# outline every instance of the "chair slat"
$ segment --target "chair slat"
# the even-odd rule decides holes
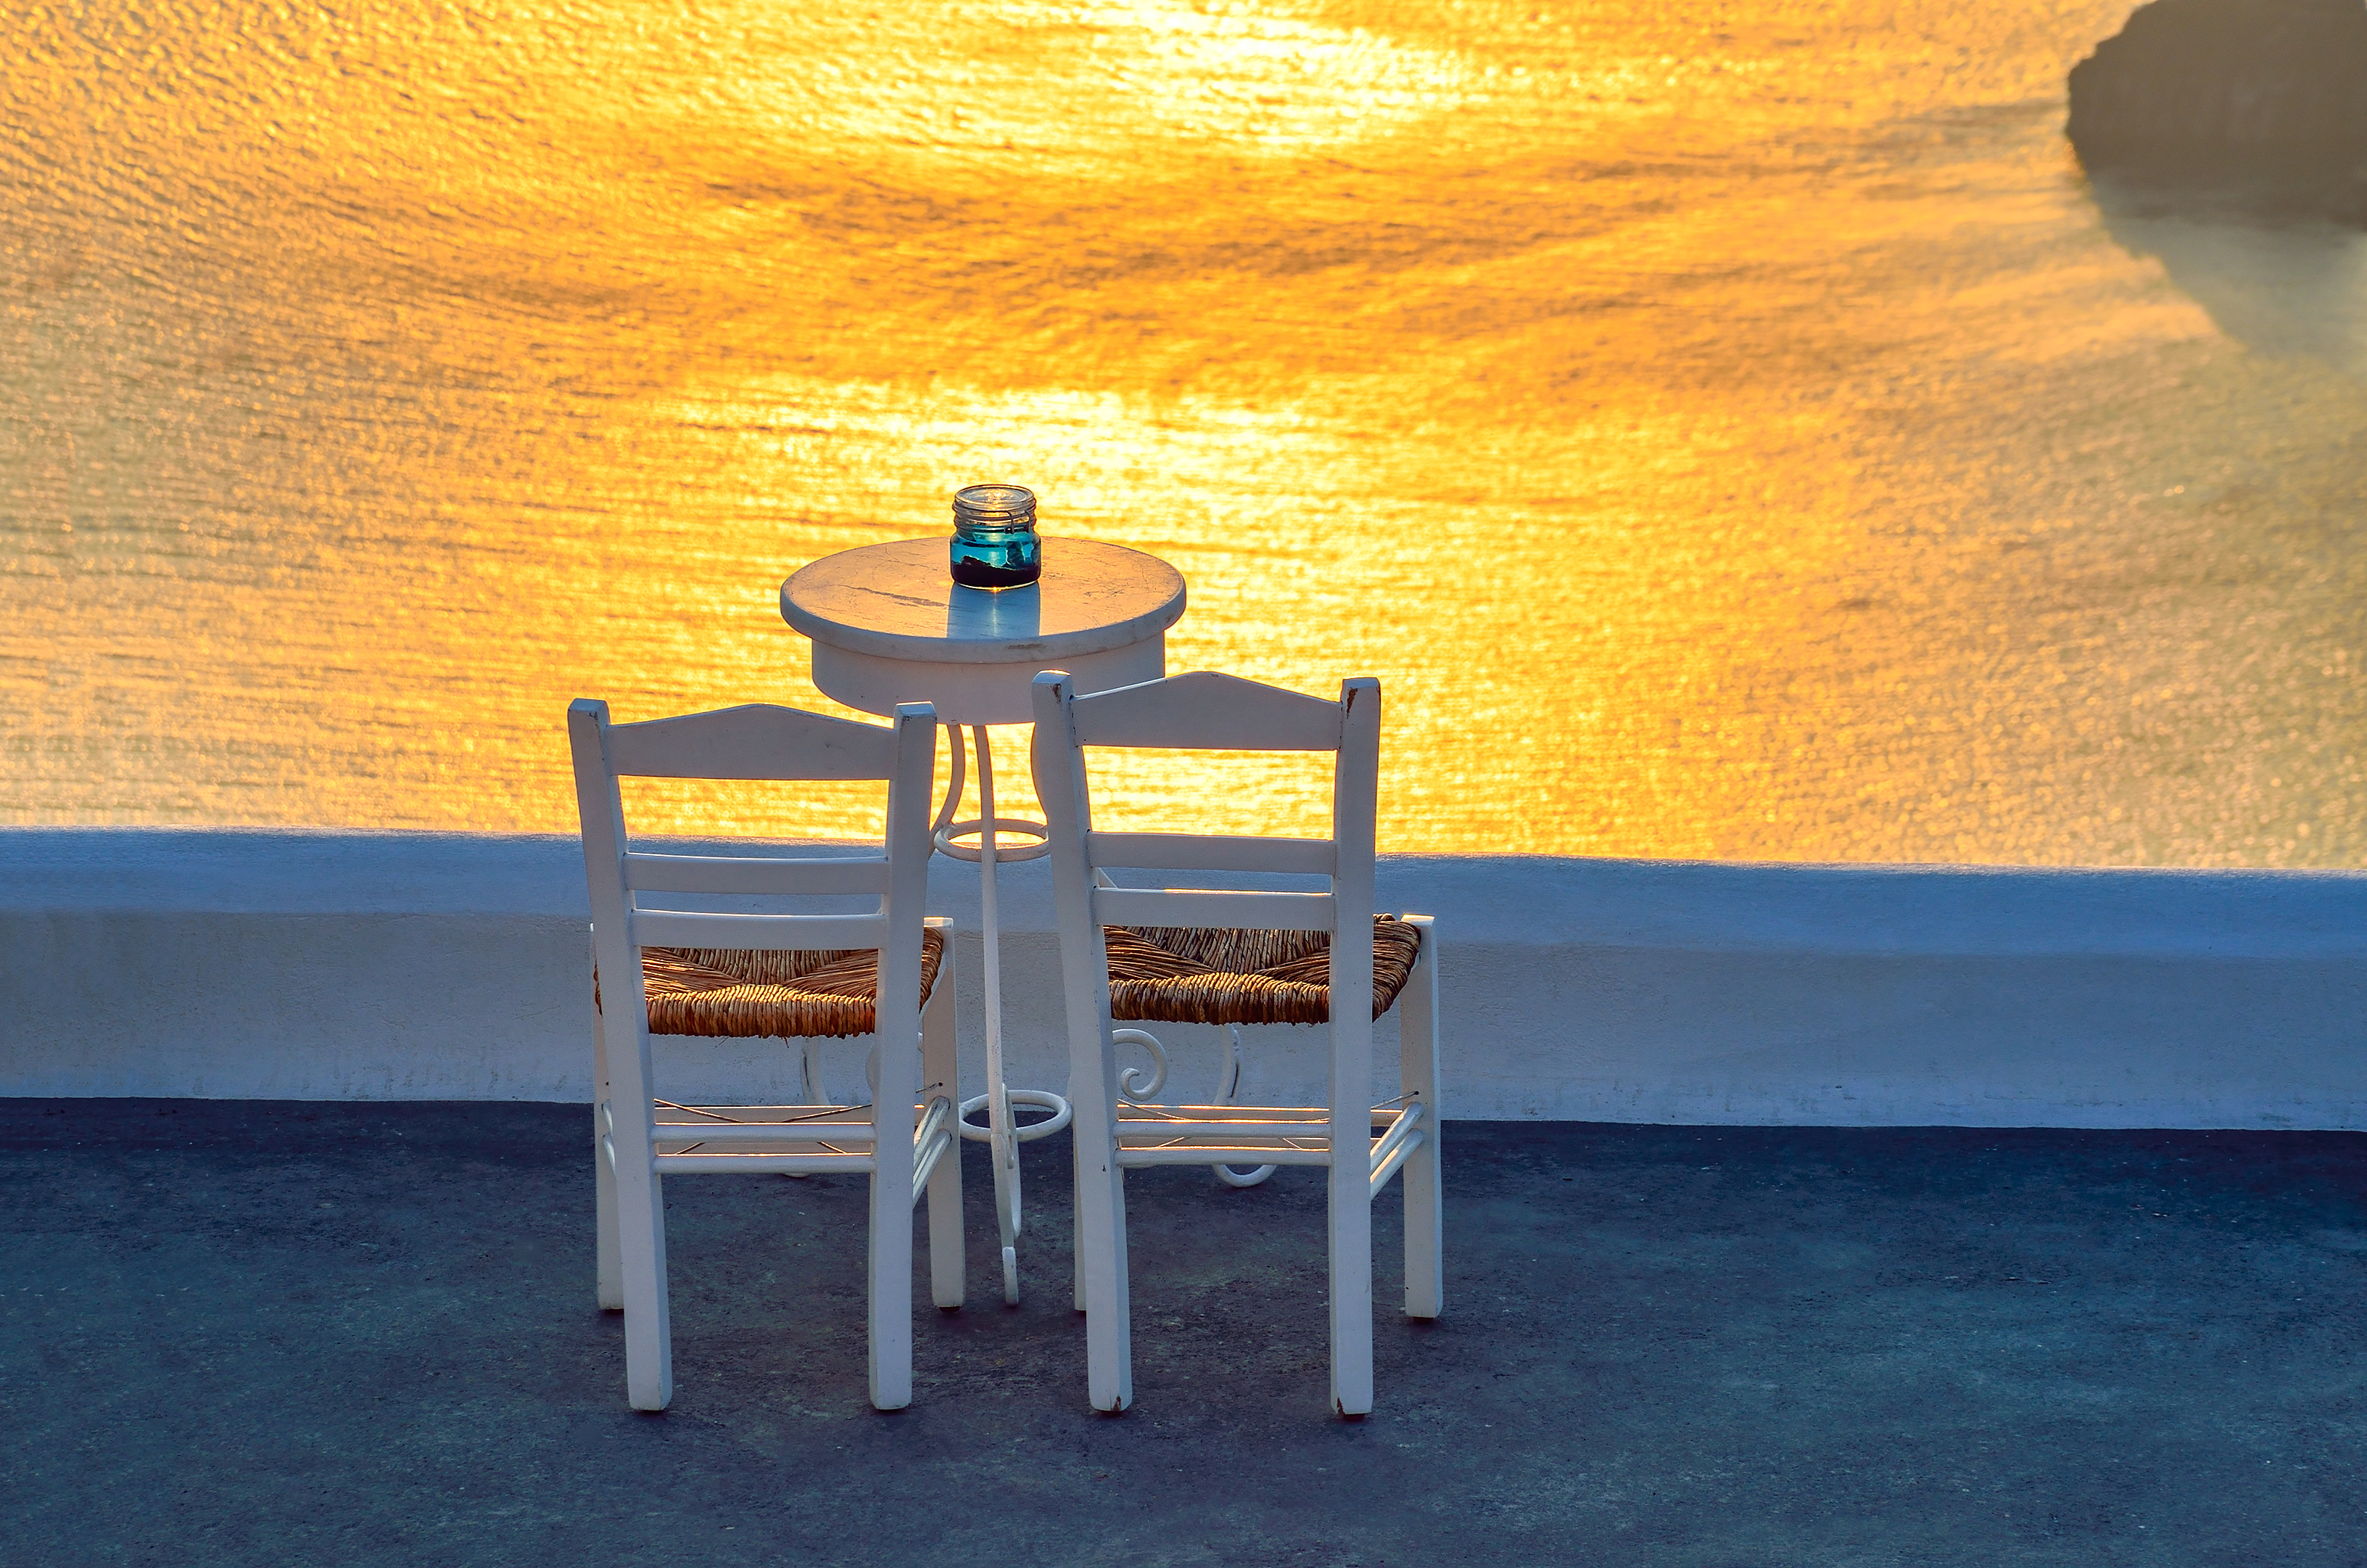
[[[637,891],[758,894],[871,894],[888,892],[891,873],[886,858],[801,858],[694,856],[633,852],[623,857],[627,887]]]
[[[733,1104],[719,1105],[683,1105],[662,1101],[657,1104],[660,1119],[654,1125],[674,1126],[696,1126],[766,1119],[778,1123],[821,1116],[844,1115],[856,1118],[868,1126],[868,1107],[831,1104],[780,1105]],[[690,1116],[700,1119],[678,1122],[663,1119],[674,1116]]]
[[[1327,1138],[1328,1121],[1284,1122],[1223,1119],[1164,1121],[1121,1119],[1116,1125],[1120,1138],[1215,1138],[1246,1143],[1261,1138]]]
[[[1127,1104],[1122,1108],[1121,1118],[1127,1125],[1161,1126],[1176,1119],[1213,1120],[1247,1125],[1311,1125],[1319,1129],[1328,1127],[1331,1116],[1329,1107],[1276,1107],[1223,1104],[1206,1105]],[[1376,1110],[1376,1122],[1390,1119],[1393,1112]]]
[[[653,1135],[661,1143],[701,1143],[716,1145],[828,1143],[869,1149],[876,1135],[870,1122],[837,1122],[823,1120],[807,1123],[734,1123],[696,1124],[660,1122],[653,1127]]]
[[[1332,875],[1336,862],[1335,846],[1328,840],[1092,831],[1086,835],[1088,861],[1094,866],[1165,869],[1217,870]]]
[[[1164,1165],[1206,1165],[1212,1164],[1251,1164],[1323,1166],[1331,1164],[1328,1151],[1296,1149],[1264,1145],[1248,1146],[1213,1142],[1159,1148],[1123,1147],[1116,1152],[1116,1163],[1126,1169]]]
[[[652,1166],[659,1175],[678,1174],[868,1173],[875,1169],[875,1161],[869,1154],[809,1153],[660,1153],[652,1155]]]
[[[637,947],[825,950],[878,949],[888,937],[889,924],[884,915],[740,915],[638,909],[630,914],[630,942]]]
[[[892,774],[896,755],[895,730],[771,705],[751,704],[726,710],[608,727],[606,737],[609,767],[618,776],[722,779],[822,780],[885,779]]]
[[[1336,702],[1214,672],[1196,672],[1073,699],[1073,732],[1078,744],[1087,745],[1263,751],[1337,751],[1342,740],[1342,707]]]
[[[1092,890],[1092,906],[1097,922],[1105,926],[1203,928],[1244,928],[1313,931],[1333,930],[1336,918],[1336,899],[1330,893],[1215,892],[1114,888]]]

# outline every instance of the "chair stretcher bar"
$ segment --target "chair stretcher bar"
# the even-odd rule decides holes
[[[1173,1165],[1206,1165],[1213,1163],[1304,1165],[1330,1165],[1329,1150],[1232,1142],[1191,1142],[1144,1147],[1125,1147],[1118,1151],[1117,1163],[1126,1169]]]
[[[1212,1163],[1330,1165],[1329,1138],[1317,1130],[1323,1124],[1305,1108],[1290,1108],[1300,1114],[1285,1120],[1269,1112],[1262,1118],[1174,1119],[1122,1119],[1117,1123],[1119,1165],[1127,1168]],[[1416,1101],[1400,1109],[1376,1108],[1371,1117],[1387,1130],[1373,1141],[1369,1152],[1371,1191],[1376,1196],[1426,1140],[1424,1103]]]
[[[660,1153],[651,1158],[658,1174],[742,1173],[783,1172],[787,1173],[870,1172],[876,1164],[870,1154],[764,1153]]]
[[[664,1143],[702,1142],[730,1145],[827,1142],[871,1148],[875,1138],[871,1124],[867,1121],[839,1123],[821,1121],[799,1123],[726,1123],[706,1124],[660,1123],[651,1130],[654,1141]]]

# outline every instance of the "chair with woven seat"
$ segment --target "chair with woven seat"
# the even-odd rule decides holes
[[[953,986],[942,922],[924,919],[935,716],[928,704],[903,705],[887,728],[761,705],[624,725],[611,724],[605,703],[577,700],[568,717],[593,917],[599,1305],[624,1312],[629,1398],[635,1409],[663,1410],[673,1395],[662,1179],[671,1174],[864,1173],[869,1176],[868,1370],[872,1403],[890,1411],[912,1402],[912,1209],[920,1190],[928,1192],[932,1296],[940,1308],[959,1307],[964,1292]],[[887,782],[887,826],[879,853],[844,857],[646,852],[628,845],[619,780],[623,778]],[[659,1097],[652,1081],[651,1035],[805,1040],[798,1105],[690,1104]],[[814,1040],[870,1036],[867,1103],[824,1104],[814,1068]],[[789,914],[744,906],[784,899],[862,898],[872,906],[855,915]]]
[[[1071,1063],[1082,1303],[1087,1312],[1089,1399],[1096,1410],[1120,1411],[1132,1402],[1125,1170],[1185,1164],[1313,1165],[1328,1169],[1331,1403],[1341,1415],[1362,1416],[1373,1404],[1371,1204],[1392,1178],[1403,1175],[1406,1314],[1437,1317],[1443,1295],[1435,939],[1429,916],[1374,915],[1379,709],[1377,682],[1348,680],[1337,703],[1204,671],[1079,698],[1063,673],[1036,677],[1035,773],[1050,837]],[[1319,840],[1095,831],[1091,822],[1085,754],[1088,747],[1334,753],[1332,836]],[[1329,1024],[1331,1051],[1327,1104],[1292,1107],[1148,1104],[1165,1066],[1149,1082],[1117,1069],[1116,1046],[1152,1038],[1114,1027],[1117,1019],[1221,1024]],[[1321,881],[1321,892],[1119,885],[1112,869],[1205,882],[1211,873],[1292,874]],[[1399,1095],[1376,1106],[1371,1097],[1373,1022],[1395,1005],[1400,1017]]]

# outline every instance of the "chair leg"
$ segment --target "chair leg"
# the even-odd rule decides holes
[[[1082,1313],[1087,1310],[1085,1274],[1085,1251],[1083,1238],[1083,1171],[1082,1160],[1077,1157],[1082,1145],[1072,1137],[1072,1183],[1071,1187],[1073,1309]]]
[[[935,1306],[946,1311],[959,1310],[966,1302],[966,1267],[959,1140],[957,1134],[955,1142],[941,1159],[930,1180],[928,1199],[932,1296]]]
[[[662,1180],[649,1165],[647,1145],[637,1139],[617,1139],[618,1164],[617,1186],[620,1262],[629,1402],[633,1408],[647,1411],[663,1410],[672,1400],[671,1351]]]
[[[1399,1004],[1401,1032],[1401,1088],[1424,1108],[1421,1143],[1399,1170],[1404,1209],[1405,1313],[1415,1319],[1436,1319],[1443,1310],[1443,1221],[1442,1142],[1438,1079],[1438,971],[1434,926],[1431,916],[1412,915],[1407,918],[1420,927],[1421,942],[1417,962]]]
[[[1350,1417],[1369,1414],[1374,1403],[1370,1180],[1367,1136],[1334,1144],[1329,1207],[1331,1324],[1332,1346],[1331,1394],[1334,1413]]]
[[[961,1144],[957,1130],[961,1096],[957,1070],[952,944],[948,942],[935,984],[923,1016],[923,1107],[946,1097],[957,1110],[947,1131],[953,1141],[940,1159],[928,1183],[928,1228],[933,1302],[942,1310],[957,1310],[964,1304],[966,1293],[962,1199]]]
[[[605,1085],[606,1165],[613,1160],[620,1302],[625,1317],[629,1403],[645,1412],[665,1409],[672,1398],[671,1344],[662,1180],[655,1170],[648,1039],[628,1011],[618,1040],[611,1042],[604,1029],[595,1038],[598,1073]],[[636,973],[611,993],[612,1004],[637,1010],[643,1005]]]
[[[916,1087],[907,1042],[900,1052],[882,1049],[878,1084],[874,1095],[874,1165],[871,1177],[868,1258],[868,1378],[872,1402],[876,1409],[892,1411],[908,1407],[912,1398],[912,1329],[913,1206],[911,1111]],[[878,1036],[883,1045],[893,1034]]]
[[[868,1312],[868,1378],[873,1405],[883,1412],[903,1409],[912,1402],[912,1225],[909,1198],[899,1211],[890,1190],[897,1185],[875,1170],[869,1252]],[[909,1175],[903,1189],[909,1193]]]
[[[1123,1172],[1116,1159],[1113,1102],[1105,1085],[1096,1105],[1072,1099],[1078,1109],[1072,1124],[1078,1142],[1078,1197],[1081,1276],[1087,1319],[1089,1400],[1094,1409],[1113,1414],[1131,1405],[1130,1312],[1125,1227]]]
[[[1336,1414],[1353,1418],[1368,1414],[1373,1406],[1373,1346],[1371,1229],[1371,1027],[1369,1016],[1358,1007],[1336,1009],[1329,1026],[1332,1038],[1328,1180],[1329,1277],[1331,1347],[1331,1403]],[[1345,994],[1357,995],[1371,983],[1349,970],[1354,986]],[[1334,953],[1334,994],[1342,992],[1342,966]]]
[[[592,1140],[595,1176],[596,1275],[595,1296],[599,1310],[622,1312],[625,1302],[619,1245],[617,1182],[607,1123],[612,1089],[608,1080],[605,1024],[595,1013],[595,1073]]]

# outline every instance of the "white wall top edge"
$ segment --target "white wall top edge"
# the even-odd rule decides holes
[[[1453,943],[1756,952],[1801,949],[1877,954],[2270,958],[2367,956],[2367,873],[1786,864],[1482,856],[1385,857],[1379,884],[1381,905],[1439,915]],[[0,912],[587,915],[580,849],[572,835],[310,830],[0,827]],[[1004,868],[1003,922],[1013,931],[1050,929],[1052,910],[1045,861]],[[974,923],[976,871],[942,858],[933,868],[931,909]],[[852,852],[847,845],[809,844],[799,853]]]

